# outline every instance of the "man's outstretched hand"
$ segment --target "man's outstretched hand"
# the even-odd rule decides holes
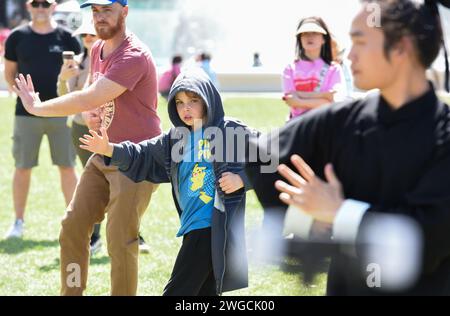
[[[31,114],[35,115],[39,115],[38,110],[39,105],[41,101],[39,97],[39,93],[36,93],[34,87],[31,76],[29,75],[25,78],[23,74],[19,74],[19,77],[15,79],[16,85],[13,86],[13,90],[20,98],[25,109]]]
[[[100,154],[108,157],[112,157],[114,147],[112,143],[109,142],[109,139],[105,128],[100,128],[101,136],[95,131],[91,130],[89,131],[91,135],[84,135],[84,137],[78,140],[85,145],[80,145],[80,148],[89,151],[93,153]]]

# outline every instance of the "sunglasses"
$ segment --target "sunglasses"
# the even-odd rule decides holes
[[[80,36],[81,38],[85,38],[89,36],[90,37],[96,37],[96,35],[90,34],[81,34]]]
[[[43,2],[33,1],[30,3],[33,8],[36,8],[41,7],[47,9],[53,4],[46,1]]]

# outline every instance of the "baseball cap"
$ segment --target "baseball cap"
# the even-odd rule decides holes
[[[127,0],[89,0],[80,5],[80,8],[84,8],[93,5],[110,5],[114,3],[118,3],[122,5],[123,6],[127,6]]]
[[[305,21],[298,29],[296,33],[296,35],[309,32],[320,33],[326,35],[328,34],[326,30],[315,21],[313,20],[307,20],[309,21]]]
[[[91,20],[85,19],[83,19],[83,22],[79,28],[75,30],[72,34],[73,37],[83,34],[96,35],[96,31],[94,26]]]

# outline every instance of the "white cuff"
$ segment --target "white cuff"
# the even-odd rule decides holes
[[[296,207],[291,205],[288,209],[285,217],[284,230],[283,234],[286,236],[290,234],[293,234],[304,239],[309,239],[310,234],[312,226],[314,221],[313,217],[309,215],[300,209]]]
[[[345,200],[342,206],[338,211],[335,219],[333,225],[333,239],[337,242],[341,242],[349,244],[354,244],[356,239],[360,224],[365,213],[370,208],[370,204],[354,200]]]

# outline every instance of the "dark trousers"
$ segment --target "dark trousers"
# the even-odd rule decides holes
[[[211,228],[193,230],[184,236],[182,245],[177,257],[170,279],[164,290],[163,296],[217,296],[216,285],[213,271],[211,249]]]
[[[85,134],[89,135],[89,129],[87,126],[79,124],[73,121],[72,124],[72,129],[71,133],[72,137],[72,141],[76,150],[77,155],[82,163],[83,169],[86,165],[88,160],[91,156],[92,154],[89,152],[78,147],[82,144],[79,140],[79,138],[83,137]]]
[[[89,152],[78,147],[82,144],[78,139],[81,138],[85,135],[89,135],[89,128],[85,125],[77,124],[74,120],[72,123],[72,129],[71,133],[72,137],[72,141],[75,147],[77,155],[82,163],[83,168],[85,167],[88,161],[92,154]],[[99,224],[95,224],[93,233],[91,237],[91,242],[97,241],[100,237],[100,233],[101,225]]]

